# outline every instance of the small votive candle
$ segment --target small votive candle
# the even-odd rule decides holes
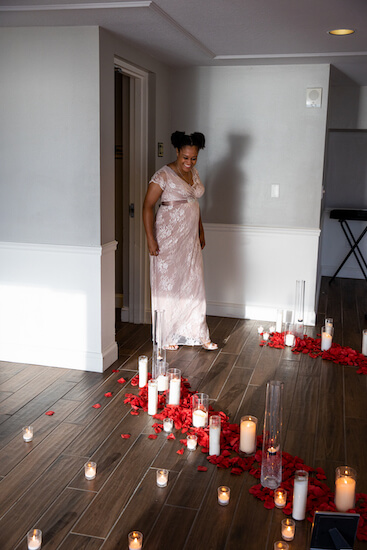
[[[269,335],[270,336],[269,332],[265,331],[264,330],[262,337],[263,335],[263,340],[266,341],[270,340],[269,339]]]
[[[129,533],[128,538],[129,550],[141,550],[142,548],[143,536],[141,532],[137,531],[134,531]]]
[[[289,550],[289,546],[286,542],[280,541],[278,541],[274,543],[274,550]]]
[[[321,336],[321,351],[326,351],[330,349],[332,345],[333,331],[333,327],[329,326],[329,327],[324,326],[326,327],[322,327]]]
[[[362,354],[366,356],[367,356],[367,329],[364,329],[362,333]]]
[[[240,423],[240,441],[239,450],[244,453],[248,455],[254,454],[256,450],[257,419],[255,416],[247,415],[242,417]]]
[[[333,318],[325,318],[325,327],[333,327]]]
[[[84,467],[85,471],[85,477],[87,480],[91,480],[95,478],[96,476],[96,468],[97,466],[95,462],[87,462]]]
[[[33,427],[31,426],[27,426],[23,428],[23,439],[25,442],[29,442],[33,440]]]
[[[188,434],[187,437],[187,449],[191,451],[195,451],[197,446],[197,436],[194,434]]]
[[[156,473],[156,478],[157,486],[160,487],[166,487],[168,483],[168,470],[164,469],[158,469]]]
[[[41,548],[42,542],[42,531],[38,529],[33,529],[27,533],[27,540],[28,550],[37,550]]]
[[[279,489],[274,490],[274,503],[277,508],[282,508],[286,505],[287,497],[287,492],[286,490],[282,488],[277,488]]]
[[[263,326],[259,326],[258,329],[257,328],[259,334],[262,334],[264,330],[264,327]]]
[[[335,503],[336,509],[340,512],[346,512],[350,509],[354,508],[355,502],[356,475],[356,471],[354,469],[346,466],[336,468],[335,481]]]
[[[295,531],[295,521],[289,518],[287,518],[282,520],[281,525],[281,530],[282,538],[287,541],[290,541],[294,539]]]
[[[220,505],[225,506],[229,504],[230,496],[230,488],[225,486],[221,486],[219,487],[218,488],[218,502]]]
[[[269,328],[269,333],[271,333],[271,334],[275,332],[276,332],[276,328],[275,325],[271,325]]]
[[[173,419],[169,418],[165,418],[163,421],[163,428],[165,432],[169,433],[172,431],[173,427]]]

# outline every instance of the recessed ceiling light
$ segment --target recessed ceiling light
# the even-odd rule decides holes
[[[336,30],[332,30],[328,31],[329,34],[338,36],[342,36],[349,35],[355,33],[355,30],[353,29],[334,29]]]

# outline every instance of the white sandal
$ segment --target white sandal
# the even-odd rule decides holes
[[[202,346],[205,350],[213,351],[218,349],[218,345],[217,344],[210,341],[209,342],[203,343]]]
[[[177,351],[179,348],[179,346],[175,344],[173,344],[165,346],[165,349],[169,351]]]

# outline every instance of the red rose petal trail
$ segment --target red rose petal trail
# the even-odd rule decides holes
[[[292,512],[293,488],[295,470],[303,469],[309,472],[309,485],[307,503],[307,520],[312,521],[315,510],[324,511],[336,511],[334,500],[334,494],[323,481],[326,477],[323,468],[313,468],[306,465],[302,459],[283,451],[282,456],[282,485],[288,494],[288,500],[283,512],[289,516]],[[239,424],[229,423],[229,417],[222,411],[217,412],[210,406],[209,415],[216,414],[221,416],[221,455],[207,456],[207,460],[219,468],[231,469],[231,474],[238,476],[246,471],[255,478],[260,479],[261,470],[262,436],[257,437],[257,450],[254,456],[248,457],[242,457],[239,453]],[[196,392],[190,390],[190,385],[186,379],[182,378],[180,405],[174,406],[166,405],[166,392],[158,396],[158,408],[160,412],[152,417],[162,422],[164,418],[172,418],[176,430],[180,430],[182,434],[194,432],[197,436],[197,442],[203,453],[208,453],[209,447],[209,428],[193,428],[192,421],[191,396]],[[320,352],[320,339],[305,337],[303,341],[297,338],[296,344],[292,351],[296,353],[308,353],[312,356],[320,356],[324,359],[337,356],[332,348],[327,352]],[[367,541],[367,494],[356,493],[356,506],[352,511],[360,514],[357,536],[358,540]],[[138,415],[140,410],[147,412],[148,398],[148,390],[147,385],[140,389],[138,395],[126,392],[124,402],[132,407],[130,414]],[[256,484],[248,491],[255,497],[263,501],[265,509],[274,509],[274,491]],[[271,347],[284,348],[284,336],[279,333],[273,333],[267,343]],[[345,356],[345,351],[339,352],[339,358],[352,357],[356,359],[361,355],[351,349],[332,344],[337,349],[348,350]],[[155,432],[147,437],[155,440],[163,429],[163,424],[157,422],[152,425]],[[175,452],[179,455],[183,455],[187,443],[185,439],[180,439],[180,443],[185,446]],[[138,386],[139,379],[137,374],[131,381],[131,386]],[[367,359],[362,355],[365,365],[358,363],[359,369],[365,368],[367,373]],[[198,466],[197,471],[204,472],[208,469],[203,466]],[[171,434],[166,439],[175,439],[175,435]]]

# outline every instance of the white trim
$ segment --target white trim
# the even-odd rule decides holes
[[[257,226],[229,224],[221,224],[205,223],[204,225],[205,231],[219,232],[242,233],[258,235],[260,234],[283,235],[299,235],[313,237],[319,237],[321,230],[317,228],[307,228],[289,227]]]
[[[293,59],[304,58],[317,58],[342,57],[363,56],[367,55],[363,50],[359,52],[331,52],[309,53],[280,54],[256,54],[223,55],[217,55],[213,58],[216,60],[238,60],[245,59],[249,60],[264,59],[285,59],[289,58]]]
[[[148,131],[148,72],[118,57],[115,57],[115,66],[119,67],[123,73],[131,78],[130,137],[130,202],[135,204],[135,217],[130,219],[129,268],[129,322],[138,323],[144,323],[145,301],[145,267],[146,259],[144,231],[141,208],[148,179],[148,145],[147,141]]]
[[[87,254],[101,256],[115,251],[117,247],[117,241],[112,241],[101,246],[92,246],[90,247],[75,245],[41,244],[37,243],[24,243],[0,241],[0,249],[36,252],[49,253],[57,253],[66,254],[70,253],[75,254]]]
[[[79,4],[65,4],[43,5],[27,5],[5,6],[0,7],[0,11],[8,12],[31,11],[56,11],[79,10],[104,9],[138,8],[150,7],[153,2],[150,0],[128,0],[124,2],[95,2]]]

